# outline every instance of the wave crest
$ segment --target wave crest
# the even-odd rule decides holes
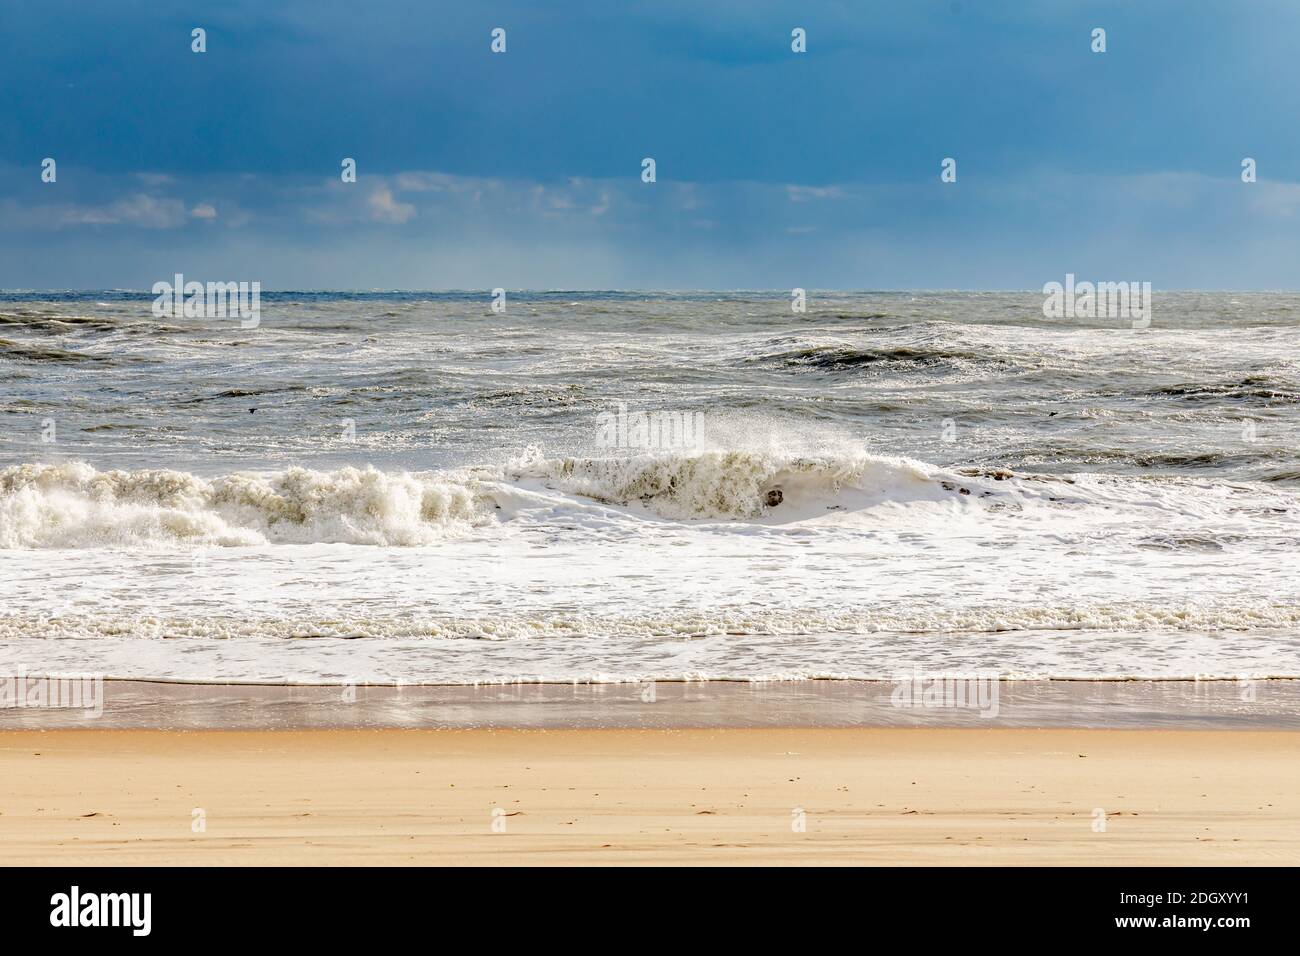
[[[472,483],[406,473],[388,474],[369,467],[322,472],[297,467],[269,474],[239,473],[208,479],[173,470],[99,471],[85,463],[27,464],[0,470],[0,548],[36,548],[191,543],[231,546],[276,543],[342,543],[396,546],[426,544],[490,519]]]
[[[813,516],[831,506],[831,500],[847,489],[871,495],[882,501],[938,496],[942,488],[922,464],[908,459],[879,457],[860,453],[799,457],[789,457],[774,453],[731,450],[656,452],[625,458],[573,458],[545,459],[535,455],[514,463],[514,478],[538,478],[560,491],[622,506],[639,503],[662,517],[678,519],[752,519],[770,515],[787,520]]]

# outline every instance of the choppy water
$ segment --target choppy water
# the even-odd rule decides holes
[[[114,676],[200,680],[325,681],[617,680],[685,678],[891,677],[904,669],[991,669],[1008,676],[1300,676],[1300,295],[1156,293],[1152,327],[1135,332],[1123,319],[1047,321],[1039,294],[812,294],[808,314],[792,315],[787,294],[553,293],[510,296],[503,315],[482,294],[264,294],[258,329],[219,319],[155,319],[147,294],[0,294],[0,670],[98,670]],[[641,412],[678,439],[684,427],[703,431],[691,447],[642,447]]]

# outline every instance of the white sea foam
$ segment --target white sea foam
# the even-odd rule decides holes
[[[15,383],[3,405],[14,427],[0,434],[0,664],[186,679],[413,680],[743,678],[888,675],[899,665],[1083,677],[1300,674],[1300,415],[1295,296],[1164,295],[1159,320],[1140,336],[1106,322],[1045,323],[1039,294],[820,294],[807,314],[792,315],[784,294],[514,296],[508,314],[487,314],[472,295],[276,296],[274,320],[247,337],[207,322],[157,324],[146,298],[68,294],[65,301],[0,296],[0,368]],[[704,417],[703,440],[688,449],[621,455],[600,443],[600,413],[621,409]]]
[[[813,608],[717,611],[682,609],[649,614],[549,613],[448,616],[433,614],[365,615],[328,607],[289,618],[258,616],[251,609],[242,616],[215,615],[187,617],[101,613],[88,616],[58,608],[42,614],[0,615],[0,640],[16,640],[38,631],[43,637],[97,638],[127,635],[139,639],[201,638],[226,640],[327,638],[424,639],[488,641],[516,641],[561,639],[680,640],[722,636],[897,635],[946,634],[970,637],[1011,632],[1222,632],[1300,628],[1300,604],[1215,601],[1164,605],[1133,603],[1084,603],[1050,606],[1006,603],[956,609],[917,604],[883,608],[877,612]]]
[[[905,636],[889,633],[701,633],[670,632],[579,635],[558,629],[537,631],[535,639],[448,640],[457,629],[396,625],[385,639],[330,636],[331,628],[308,639],[288,622],[261,630],[247,622],[232,626],[229,636],[214,640],[210,623],[196,621],[197,635],[180,623],[111,621],[86,621],[89,630],[49,630],[50,640],[0,639],[0,673],[86,671],[122,678],[192,681],[331,684],[366,683],[636,682],[666,680],[792,680],[821,678],[890,680],[914,667],[949,673],[987,672],[1009,679],[1220,679],[1300,677],[1300,653],[1293,627],[1232,632],[1070,631],[1069,637],[1050,631],[998,631],[979,635]],[[177,639],[153,639],[163,629]],[[379,622],[370,621],[367,632],[377,631]]]
[[[507,469],[517,478],[536,478],[559,490],[619,506],[639,505],[662,517],[680,519],[775,519],[785,522],[817,516],[834,506],[843,492],[853,492],[853,507],[889,501],[938,500],[948,497],[935,470],[909,459],[874,456],[855,451],[817,456],[789,456],[770,452],[720,449],[695,452],[663,452],[626,457],[547,459],[536,453],[517,460]]]
[[[858,451],[786,456],[769,451],[719,450],[663,452],[625,457],[546,457],[534,449],[499,468],[478,467],[439,472],[382,472],[370,466],[324,471],[296,468],[272,472],[240,472],[209,478],[174,470],[98,471],[86,463],[29,464],[0,469],[0,548],[63,548],[191,546],[241,546],[330,543],[391,547],[428,545],[516,519],[543,523],[562,520],[570,527],[641,517],[689,524],[720,523],[737,527],[794,526],[844,532],[930,527],[952,532],[1004,527],[1088,528],[1128,518],[1173,542],[1213,542],[1217,535],[1300,530],[1300,498],[1288,489],[1203,482],[1184,477],[1157,481],[1084,475],[1066,478],[993,472],[965,474],[905,458],[871,455]]]
[[[229,546],[326,542],[396,546],[426,544],[488,519],[485,507],[471,486],[436,477],[384,473],[369,467],[325,472],[296,468],[270,474],[238,473],[207,479],[176,470],[98,471],[84,463],[15,466],[0,471],[0,548],[40,548],[125,547],[185,543]]]
[[[501,471],[482,469],[449,473],[385,473],[368,466],[327,472],[297,468],[271,473],[237,473],[208,479],[174,470],[98,471],[84,463],[15,466],[0,471],[0,548],[124,547],[182,543],[230,546],[319,543],[401,546],[428,544],[527,508],[529,482],[591,502],[641,508],[666,519],[796,520],[822,515],[845,492],[854,492],[853,507],[888,501],[937,500],[952,496],[920,463],[855,454],[818,458],[783,458],[764,453],[708,451],[696,453],[665,453],[627,458],[547,459],[538,455],[519,459]],[[575,513],[582,510],[582,501],[569,501]]]
[[[266,504],[238,520],[212,503],[215,479],[178,482],[231,528],[258,528],[258,544],[205,548],[194,538],[131,537],[112,547],[0,548],[0,664],[53,666],[80,659],[116,676],[315,682],[745,678],[882,677],[911,662],[992,669],[1002,674],[1077,677],[1300,676],[1300,587],[1294,574],[1296,507],[1286,491],[1192,481],[1119,481],[1075,475],[1070,481],[946,472],[914,463],[839,461],[833,469],[812,468],[807,507],[779,517],[803,492],[743,517],[720,518],[716,497],[686,518],[664,518],[698,496],[622,497],[647,469],[692,470],[672,460],[593,466],[586,496],[569,490],[563,459],[536,458],[529,466],[462,474],[454,487],[473,489],[474,509],[457,532],[430,521],[425,542],[402,547],[362,547],[340,540],[333,527],[358,528],[364,509],[331,527],[328,542],[284,546],[321,528],[266,520]],[[719,459],[693,474],[708,488],[733,467],[751,491],[791,467],[778,457],[760,462]],[[179,498],[136,475],[110,500],[175,505]],[[343,470],[298,479],[313,487]],[[286,472],[258,479],[283,490]],[[91,476],[79,498],[95,501]],[[398,478],[437,484],[448,476]],[[84,540],[66,523],[62,540]]]

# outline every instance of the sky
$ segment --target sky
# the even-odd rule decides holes
[[[193,2],[179,0],[0,0],[0,289],[145,288],[178,272],[202,281],[260,281],[265,289],[391,289],[1036,289],[1069,273],[1095,281],[1151,281],[1156,288],[1300,289],[1300,2],[1292,0],[1037,0],[804,0],[800,1],[312,0]],[[343,159],[356,159],[356,182],[341,181]],[[206,52],[192,52],[192,29],[206,30]],[[793,29],[806,30],[806,53],[791,50]],[[944,159],[956,159],[956,182],[940,180]],[[491,51],[493,29],[505,29],[505,53]],[[644,158],[655,159],[655,183],[641,181]],[[1256,182],[1242,182],[1243,159],[1255,160]],[[1105,29],[1106,52],[1093,52],[1094,29]],[[42,181],[44,159],[55,159],[55,181]]]

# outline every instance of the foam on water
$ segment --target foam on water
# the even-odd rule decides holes
[[[470,485],[436,477],[385,473],[369,467],[322,472],[297,467],[269,474],[239,473],[208,479],[173,470],[116,471],[100,472],[83,462],[17,466],[0,471],[0,548],[130,547],[184,543],[226,546],[331,542],[385,546],[407,546],[429,543],[489,519],[483,501]]]
[[[1300,676],[1300,364],[1293,358],[1300,299],[1283,296],[1162,296],[1151,329],[1045,322],[1036,295],[832,294],[793,318],[786,295],[519,294],[507,315],[490,314],[475,297],[431,294],[340,295],[267,293],[255,333],[212,322],[157,323],[145,295],[0,297],[0,366],[11,385],[0,405],[10,426],[0,431],[0,671],[74,666],[120,676],[197,680],[396,681],[734,679],[888,676],[896,667],[981,667],[1009,676],[1131,677]],[[703,438],[689,448],[607,448],[597,441],[599,416],[623,409],[704,414]],[[45,421],[57,423],[57,441],[41,438]]]
[[[428,544],[485,523],[509,519],[539,503],[527,490],[549,489],[572,500],[551,495],[545,504],[581,515],[590,501],[644,512],[666,519],[788,523],[821,517],[828,510],[950,499],[958,493],[957,478],[905,459],[875,457],[860,452],[817,458],[776,456],[762,452],[727,451],[665,452],[628,457],[547,459],[534,449],[501,469],[464,469],[448,473],[384,473],[370,466],[325,472],[296,468],[270,473],[242,472],[208,479],[175,470],[99,471],[84,462],[21,465],[0,470],[0,547],[17,548],[138,547],[184,543],[222,546],[323,543],[398,546]]]
[[[1286,488],[1177,478],[1158,481],[1080,475],[1071,477],[974,470],[945,470],[906,458],[874,456],[857,450],[815,457],[732,450],[672,451],[623,457],[549,458],[534,448],[500,468],[475,467],[443,472],[383,472],[370,465],[327,471],[295,468],[271,472],[240,472],[208,478],[174,470],[100,471],[83,462],[19,465],[0,470],[0,548],[70,548],[340,543],[386,547],[421,546],[528,515],[615,516],[591,505],[607,505],[629,520],[641,515],[685,523],[720,522],[735,525],[805,525],[831,528],[913,526],[936,521],[1052,521],[1061,527],[1134,517],[1151,527],[1213,525],[1216,531],[1300,530],[1300,497]]]

